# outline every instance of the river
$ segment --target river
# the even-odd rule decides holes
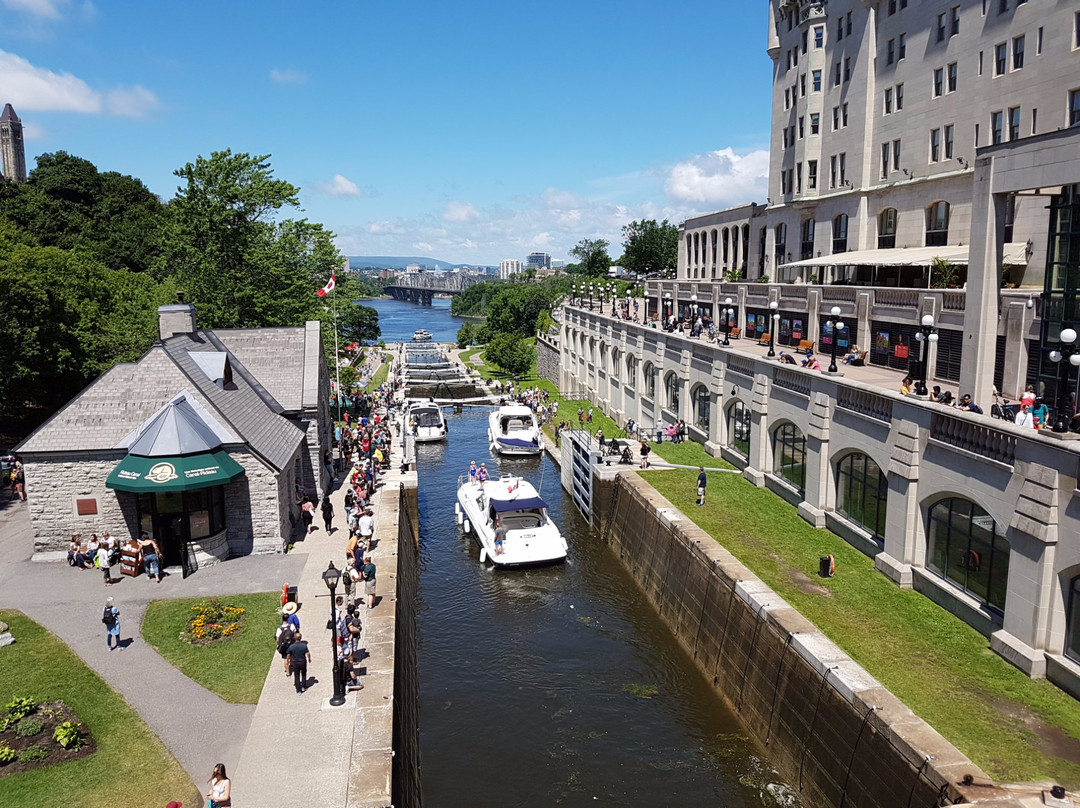
[[[419,644],[421,758],[425,806],[432,808],[511,806],[786,806],[794,803],[791,791],[777,782],[776,776],[645,601],[629,575],[583,519],[560,487],[558,469],[548,457],[497,461],[487,455],[485,410],[468,410],[448,416],[450,431],[447,442],[418,446],[422,602],[418,618]],[[478,548],[455,524],[456,481],[472,460],[485,461],[492,470],[513,471],[539,487],[570,544],[567,564],[535,570],[496,572],[478,563]],[[411,320],[433,331],[425,310]]]
[[[381,336],[387,343],[409,341],[417,329],[424,328],[429,331],[436,342],[456,342],[458,329],[468,320],[450,314],[450,298],[435,298],[430,308],[411,303],[390,298],[380,298],[357,301],[363,305],[373,308],[378,312]]]

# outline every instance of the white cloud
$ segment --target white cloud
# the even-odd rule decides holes
[[[337,197],[359,197],[364,195],[356,184],[340,174],[335,174],[333,180],[329,183],[320,183],[318,187],[321,192],[327,195]]]
[[[35,122],[24,123],[23,130],[24,140],[31,141],[45,140],[49,137],[47,130],[41,125]]]
[[[147,113],[160,108],[161,104],[153,93],[140,85],[129,88],[123,88],[111,91],[106,94],[106,104],[110,113],[122,117],[132,117],[139,118],[144,117]]]
[[[52,0],[0,0],[3,6],[13,11],[26,13],[35,16],[50,19],[60,19],[61,15],[57,3]]]
[[[456,223],[463,223],[479,217],[479,213],[471,203],[466,203],[454,201],[447,206],[442,215],[442,219],[447,222]]]
[[[427,242],[419,241],[421,242],[415,242],[412,246],[418,251],[426,253],[431,252],[433,248],[431,244]]]
[[[369,224],[368,232],[372,235],[404,235],[406,231],[405,228],[396,223],[388,221],[376,221]]]
[[[736,154],[730,147],[694,156],[675,165],[668,174],[664,189],[668,197],[681,202],[700,203],[719,206],[738,205],[763,198],[767,193],[769,154],[766,150],[756,150],[743,155]]]
[[[59,73],[35,66],[20,56],[0,50],[0,75],[4,76],[3,101],[11,103],[17,112],[30,111],[54,111],[99,114],[103,111],[122,117],[141,117],[148,112],[159,108],[161,104],[151,91],[139,85],[118,88],[104,93],[93,89],[84,81],[69,73]]]
[[[270,71],[270,77],[271,81],[277,84],[296,85],[302,85],[307,83],[307,76],[304,72],[287,69],[279,69],[275,68]]]

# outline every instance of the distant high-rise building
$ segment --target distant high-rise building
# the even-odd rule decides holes
[[[520,273],[523,267],[522,262],[517,259],[506,259],[500,262],[498,275],[500,279],[507,279],[512,275]]]
[[[527,255],[526,266],[527,269],[551,269],[551,258],[549,254],[540,252],[534,252]]]
[[[5,177],[18,182],[25,182],[27,178],[22,123],[10,104],[6,104],[0,114],[0,173]]]

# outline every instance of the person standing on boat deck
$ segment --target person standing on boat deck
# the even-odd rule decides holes
[[[501,519],[497,519],[494,535],[495,554],[500,555],[504,552],[504,542],[506,537],[507,529],[501,524]]]
[[[477,475],[477,468],[475,460],[470,462],[469,474],[470,482],[475,482]]]
[[[707,482],[707,477],[703,467],[699,467],[699,474],[697,480],[697,493],[698,497],[697,502],[697,506],[703,506],[705,502],[705,494]]]
[[[477,481],[482,483],[487,481],[488,477],[488,471],[486,468],[486,463],[482,462],[480,468],[477,473]]]

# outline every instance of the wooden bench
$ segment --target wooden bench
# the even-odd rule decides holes
[[[860,355],[852,359],[850,364],[853,366],[865,366],[865,362],[868,354],[868,350],[860,351]]]
[[[801,340],[795,351],[797,353],[812,353],[815,345],[814,341],[806,340]]]
[[[759,345],[768,345],[771,340],[771,333],[763,333],[759,339],[758,342]]]
[[[730,339],[739,339],[741,335],[741,329],[737,327],[730,329],[729,335],[728,335]]]

